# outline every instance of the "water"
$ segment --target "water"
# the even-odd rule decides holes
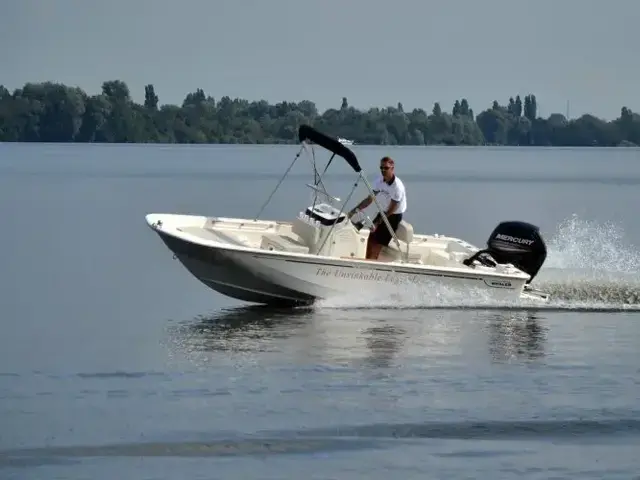
[[[0,149],[0,249],[0,478],[315,478],[515,478],[632,478],[639,474],[640,418],[640,299],[640,225],[637,220],[640,153],[637,149],[596,149],[354,148],[371,174],[379,157],[390,152],[409,191],[410,220],[417,230],[452,234],[482,245],[499,220],[518,219],[539,224],[550,248],[549,258],[537,281],[555,295],[552,304],[543,308],[507,307],[469,298],[434,296],[427,291],[406,291],[400,296],[368,296],[324,302],[312,309],[290,311],[250,307],[218,295],[193,280],[143,222],[146,212],[169,212],[253,216],[297,152],[295,147],[23,145],[1,144]],[[302,160],[264,211],[264,217],[294,217],[309,199],[307,165]],[[354,178],[346,167],[335,163],[328,187],[342,197]]]

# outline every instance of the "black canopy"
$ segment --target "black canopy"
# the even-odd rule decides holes
[[[301,142],[307,140],[316,144],[324,148],[345,159],[355,172],[361,172],[361,167],[355,154],[348,148],[342,144],[336,139],[329,136],[319,131],[308,125],[301,125],[299,128],[299,141]]]

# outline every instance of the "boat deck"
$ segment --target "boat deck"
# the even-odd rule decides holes
[[[218,242],[238,246],[265,250],[307,254],[312,253],[302,237],[292,232],[291,224],[280,223],[266,229],[240,228],[228,225],[212,226],[183,226],[178,229],[207,242]],[[422,235],[414,235],[413,239],[409,246],[409,263],[443,267],[466,268],[461,262],[470,255],[469,247],[473,247],[460,240],[442,236]],[[389,246],[384,248],[378,261],[392,262],[401,260],[406,252],[406,243],[401,242],[402,251],[392,242]],[[367,240],[369,232],[366,228],[359,232],[357,252],[353,255],[329,255],[338,258],[350,258],[364,260]]]
[[[255,242],[250,242],[248,238],[243,238],[243,236],[239,234],[240,232],[228,231],[198,227],[181,227],[179,230],[203,240],[229,244],[239,246],[256,248],[260,246],[255,244]]]

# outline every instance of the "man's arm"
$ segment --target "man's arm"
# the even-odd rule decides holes
[[[397,209],[399,205],[399,201],[394,200],[390,200],[390,203],[388,208],[386,212],[385,213],[387,217],[393,214]]]
[[[403,192],[396,186],[394,190],[387,210],[385,213],[387,217],[391,215],[396,212],[402,199]]]
[[[349,213],[349,217],[353,216],[357,212],[366,208],[372,203],[374,198],[373,195],[369,195],[354,207]],[[379,193],[376,191],[374,191],[374,193]]]
[[[385,214],[388,217],[394,213],[397,209],[399,204],[399,202],[395,200],[390,200],[390,203],[388,208]],[[376,225],[381,223],[383,222],[382,217],[379,217],[379,219],[376,223]]]

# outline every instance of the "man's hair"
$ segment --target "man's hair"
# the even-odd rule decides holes
[[[394,165],[394,161],[391,157],[385,156],[379,161],[382,163],[389,163],[390,165]]]

